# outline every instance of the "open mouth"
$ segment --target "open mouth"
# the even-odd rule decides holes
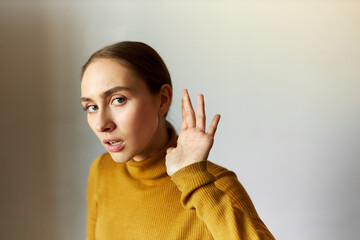
[[[113,146],[119,145],[123,143],[123,141],[110,141],[107,143]]]
[[[104,141],[106,149],[110,152],[117,152],[121,151],[124,147],[125,146],[125,142],[121,140],[115,140],[111,139],[111,140],[108,139]]]

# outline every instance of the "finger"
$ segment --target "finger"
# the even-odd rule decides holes
[[[185,117],[187,125],[187,127],[195,127],[195,113],[187,90],[186,89],[182,92],[184,103]]]
[[[197,114],[196,123],[196,127],[202,129],[200,130],[205,131],[206,120],[205,109],[204,97],[201,93],[198,97],[197,102]]]
[[[168,154],[175,148],[173,147],[169,147],[168,149],[167,147],[166,153]]]
[[[212,121],[208,129],[208,134],[209,134],[214,137],[215,134],[217,129],[218,124],[220,120],[220,117],[222,117],[218,114],[216,114],[212,120]]]
[[[183,97],[181,102],[182,116],[182,123],[181,130],[183,130],[187,128],[186,117],[184,106],[184,101]]]

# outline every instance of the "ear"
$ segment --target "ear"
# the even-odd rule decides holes
[[[168,84],[163,84],[161,87],[159,94],[160,94],[160,103],[159,116],[164,116],[168,111],[171,105],[172,99],[173,94],[171,86]]]

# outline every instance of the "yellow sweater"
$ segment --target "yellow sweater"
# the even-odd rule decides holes
[[[87,240],[114,240],[123,239],[146,240],[183,240],[188,239],[193,240],[202,239],[228,240],[243,239],[274,239],[271,234],[258,216],[254,207],[246,191],[238,181],[234,173],[210,162],[202,162],[193,164],[178,171],[171,178],[166,174],[165,157],[167,147],[176,146],[177,137],[174,130],[170,129],[171,138],[168,144],[155,156],[140,162],[130,161],[126,163],[115,163],[108,153],[99,156],[92,164],[89,175],[87,197],[88,210],[87,223]]]

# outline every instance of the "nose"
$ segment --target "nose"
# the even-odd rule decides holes
[[[98,120],[96,126],[96,130],[100,132],[112,132],[116,127],[116,125],[112,119],[111,115],[106,111],[100,111],[98,116]]]

